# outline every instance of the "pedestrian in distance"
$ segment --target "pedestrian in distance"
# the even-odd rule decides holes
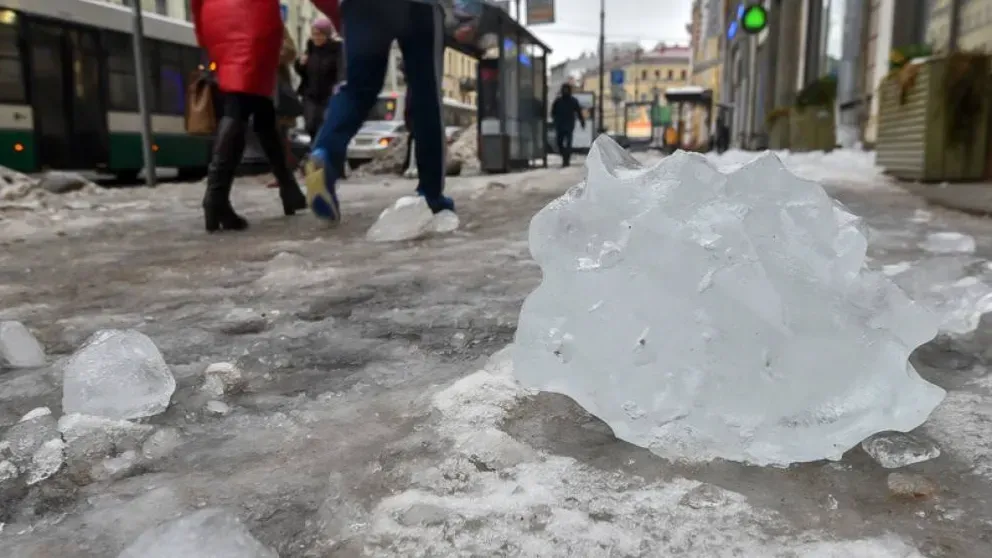
[[[556,147],[562,159],[562,168],[569,167],[572,149],[572,143],[576,118],[584,130],[586,124],[579,101],[572,95],[572,86],[566,83],[562,85],[559,94],[553,103],[551,111],[553,124],[555,129]]]
[[[437,0],[341,0],[313,0],[316,6],[333,20],[334,26],[342,31],[345,45],[345,83],[329,102],[324,124],[318,134],[309,159],[306,182],[311,210],[319,218],[334,222],[341,218],[335,183],[343,175],[348,145],[375,104],[384,83],[392,42],[397,41],[402,54],[411,95],[410,110],[413,115],[414,148],[419,180],[417,190],[432,211],[454,210],[454,202],[444,195],[446,151],[447,146],[442,118],[441,82],[445,33],[444,10]],[[482,9],[478,0],[456,0],[456,6]],[[471,38],[466,19],[462,19],[456,36]]]
[[[301,79],[298,92],[303,101],[305,130],[311,138],[311,147],[324,120],[324,116],[335,85],[339,78],[339,62],[341,55],[341,42],[336,36],[334,27],[329,18],[321,17],[312,23],[310,38],[307,42],[305,52],[295,63],[295,70]]]
[[[284,27],[284,37],[280,53],[280,63],[277,74],[278,92],[276,99],[277,129],[284,149],[287,165],[290,169],[297,169],[300,164],[293,153],[289,141],[289,130],[293,128],[298,117],[304,114],[303,106],[297,94],[292,86],[292,68],[297,58],[297,49],[290,32]],[[279,180],[275,180],[268,185],[269,188],[279,188]]]
[[[273,99],[278,93],[277,78],[284,32],[278,0],[192,0],[191,7],[197,40],[216,65],[217,84],[222,96],[222,115],[215,136],[212,158],[208,170],[207,184],[203,204],[205,227],[208,232],[246,229],[249,223],[234,210],[230,200],[231,188],[245,148],[245,134],[250,119],[261,147],[279,184],[279,193],[285,215],[292,215],[298,210],[306,208],[306,201],[286,161],[284,146],[277,129],[276,111]]]

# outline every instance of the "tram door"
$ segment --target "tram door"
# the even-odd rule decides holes
[[[100,51],[97,31],[63,27],[39,22],[31,22],[28,32],[30,55],[32,101],[41,166],[56,169],[93,169],[106,166],[109,158],[109,136],[101,87]]]

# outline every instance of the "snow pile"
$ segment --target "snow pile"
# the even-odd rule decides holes
[[[543,282],[522,306],[516,337],[516,377],[527,387],[566,394],[611,426],[616,436],[671,459],[703,460],[721,458],[760,464],[785,465],[840,456],[868,436],[883,430],[908,431],[920,425],[945,396],[943,390],[921,379],[908,362],[909,353],[938,333],[934,317],[913,302],[884,275],[864,268],[867,241],[856,217],[831,200],[819,185],[795,178],[771,153],[726,176],[697,155],[678,153],[645,170],[613,142],[599,138],[587,160],[587,180],[544,208],[530,223],[530,250],[543,270]]]
[[[67,360],[63,373],[63,411],[68,414],[77,413],[116,419],[130,419],[152,416],[165,411],[176,388],[176,382],[157,347],[146,335],[133,330],[104,330],[96,333]]]
[[[48,172],[38,179],[26,175],[5,167],[0,167],[0,209],[8,208],[19,209],[30,209],[43,204],[44,199],[51,194],[64,194],[72,192],[81,191],[89,194],[101,191],[99,187],[78,174],[55,171]]]
[[[448,146],[448,158],[452,161],[457,161],[461,163],[461,170],[476,170],[480,169],[478,138],[476,127],[473,125],[462,130],[456,140]]]
[[[248,530],[235,515],[218,508],[207,508],[159,525],[143,533],[129,546],[119,554],[118,558],[172,558],[176,557],[191,558],[278,558],[277,554],[254,538]]]
[[[372,160],[358,168],[353,174],[356,176],[379,175],[389,174],[394,175],[399,175],[403,173],[403,165],[406,155],[406,148],[408,141],[408,135],[402,134]]]
[[[33,368],[46,366],[46,358],[43,347],[25,326],[19,322],[13,321],[1,321],[0,326],[0,368],[6,367],[13,368]]]
[[[883,170],[875,164],[875,152],[855,149],[836,149],[829,152],[818,151],[793,153],[786,150],[773,152],[779,157],[786,168],[801,178],[818,182],[839,183],[872,184],[886,183],[890,180],[883,174]],[[740,168],[753,161],[761,155],[754,152],[733,149],[721,154],[711,153],[707,155],[707,159],[723,172],[729,172]]]
[[[454,383],[434,396],[433,405],[439,416],[438,432],[453,443],[452,456],[437,465],[412,472],[412,488],[385,498],[373,509],[365,539],[366,553],[379,557],[490,556],[605,557],[614,556],[679,556],[709,558],[744,556],[843,556],[847,558],[919,558],[923,555],[895,536],[840,542],[818,531],[795,532],[788,521],[769,511],[751,506],[743,495],[682,477],[654,483],[634,475],[584,465],[569,457],[541,454],[498,428],[526,393],[514,380],[508,349],[494,355],[485,368]]]

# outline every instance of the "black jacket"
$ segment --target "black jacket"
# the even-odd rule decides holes
[[[307,60],[305,66],[298,59],[294,65],[295,70],[301,78],[301,82],[297,91],[301,97],[321,104],[326,103],[333,92],[334,87],[338,80],[341,51],[341,43],[336,41],[329,41],[319,48],[312,41],[308,41],[306,49]]]
[[[574,130],[576,117],[584,128],[585,120],[578,100],[573,95],[561,95],[555,99],[552,105],[551,114],[553,123],[556,130],[567,132]]]

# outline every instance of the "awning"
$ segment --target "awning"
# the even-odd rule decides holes
[[[667,89],[665,93],[665,97],[668,103],[688,103],[712,105],[713,93],[711,89],[706,89],[696,86],[687,86]]]

